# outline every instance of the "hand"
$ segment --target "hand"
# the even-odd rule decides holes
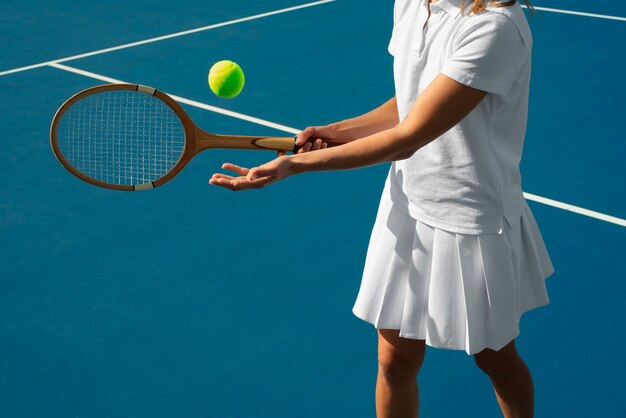
[[[290,157],[286,156],[279,156],[279,157],[258,167],[250,169],[242,167],[229,163],[222,164],[222,168],[234,172],[239,176],[234,176],[218,173],[214,174],[209,181],[210,184],[224,187],[234,191],[250,189],[257,189],[262,188],[274,182],[287,177],[293,173],[293,165]]]
[[[295,144],[301,148],[297,152],[298,154],[327,148],[328,146],[327,140],[328,141],[334,136],[331,130],[328,126],[318,126],[314,127],[308,127],[297,135]],[[286,151],[278,151],[278,156],[285,155]]]
[[[297,153],[302,153],[327,148],[328,146],[328,142],[334,138],[334,133],[329,126],[312,126],[306,128],[298,134],[295,143],[302,148],[300,148]]]

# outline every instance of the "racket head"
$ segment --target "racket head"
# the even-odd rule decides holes
[[[70,173],[90,184],[110,189],[125,191],[147,190],[165,184],[178,174],[195,154],[195,125],[180,105],[166,94],[151,87],[134,84],[107,84],[86,89],[72,96],[57,111],[52,121],[50,132],[51,147],[56,158]]]

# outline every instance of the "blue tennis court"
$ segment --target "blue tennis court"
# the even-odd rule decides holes
[[[194,121],[206,131],[232,134],[288,136],[309,125],[328,123],[367,112],[393,95],[392,58],[386,51],[392,24],[392,2],[330,0],[308,3],[296,0],[151,2],[146,0],[99,2],[33,0],[0,4],[0,238],[0,417],[375,417],[376,331],[350,312],[358,291],[367,245],[388,166],[299,176],[255,192],[233,193],[207,183],[224,161],[252,167],[274,157],[274,152],[214,150],[199,155],[168,186],[146,193],[122,193],[93,187],[74,178],[56,162],[49,145],[49,124],[57,108],[72,94],[87,87],[117,81],[146,84],[177,96]],[[536,417],[626,416],[622,401],[626,335],[622,321],[626,314],[626,178],[623,173],[626,45],[626,6],[622,2],[536,1],[537,13],[530,21],[534,39],[533,74],[529,122],[522,168],[525,191],[557,271],[547,282],[551,304],[523,316],[517,347],[534,375]],[[420,376],[420,417],[501,417],[489,380],[464,352],[429,349]],[[234,100],[219,99],[208,89],[206,77],[211,64],[222,59],[236,60],[246,72],[246,89]]]

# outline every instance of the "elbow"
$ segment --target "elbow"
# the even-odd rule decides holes
[[[422,145],[421,141],[419,139],[419,135],[407,129],[402,124],[398,124],[395,128],[399,137],[399,141],[401,145],[400,149],[396,152],[394,156],[393,161],[402,160],[410,158]]]
[[[419,148],[410,148],[412,149],[402,151],[395,156],[394,161],[403,160],[410,158]]]

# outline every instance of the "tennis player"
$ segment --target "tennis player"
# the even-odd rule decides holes
[[[377,417],[418,417],[418,390],[416,378],[424,358],[425,346],[466,351],[491,380],[504,417],[533,417],[533,382],[529,370],[515,349],[515,339],[519,334],[519,317],[525,312],[549,303],[545,280],[554,271],[539,230],[522,192],[519,168],[526,128],[531,64],[532,36],[524,13],[517,0],[502,2],[481,0],[396,0],[389,51],[394,57],[395,97],[365,115],[324,126],[308,127],[298,135],[297,143],[305,146],[297,155],[281,156],[261,166],[249,169],[226,163],[224,167],[237,175],[215,174],[209,182],[234,190],[260,188],[289,176],[309,171],[340,170],[391,162],[368,249],[360,290],[353,310],[355,315],[378,328],[379,366],[376,390]],[[340,146],[326,147],[327,140],[346,142]]]

